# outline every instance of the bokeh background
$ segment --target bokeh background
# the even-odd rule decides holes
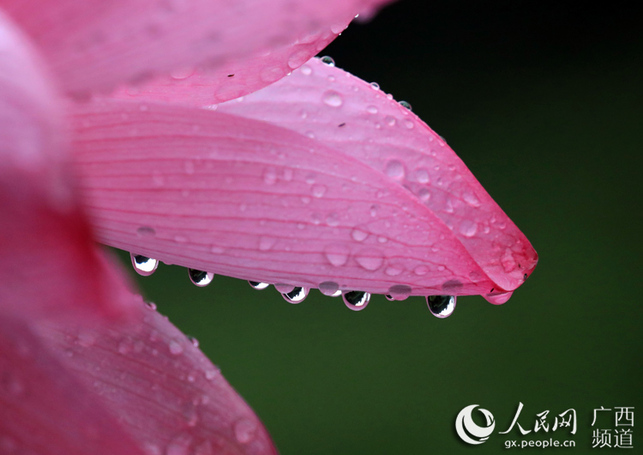
[[[643,450],[642,335],[643,297],[642,293],[641,148],[643,141],[643,33],[627,3],[594,4],[559,1],[401,1],[384,9],[370,23],[353,25],[322,54],[332,55],[338,65],[413,105],[413,110],[449,142],[489,192],[530,239],[541,257],[536,271],[505,306],[492,306],[479,297],[461,297],[453,317],[443,320],[432,317],[421,297],[395,303],[376,295],[365,312],[350,312],[341,302],[314,291],[301,305],[288,305],[274,289],[254,291],[243,281],[217,276],[209,288],[191,286],[184,268],[161,266],[153,277],[138,279],[145,295],[184,332],[199,338],[201,347],[257,412],[270,431],[282,454],[481,454],[502,452],[504,439],[526,439],[514,430],[511,435],[496,434],[509,426],[520,401],[525,405],[518,422],[532,429],[537,413],[550,409],[549,419],[571,407],[579,413],[575,449],[549,449],[577,453],[610,453],[607,449],[592,449],[592,409],[600,407],[635,406],[634,453]],[[478,404],[494,413],[497,431],[481,446],[465,446],[454,433],[454,418],[468,404]],[[568,439],[567,433],[559,430],[536,438]]]

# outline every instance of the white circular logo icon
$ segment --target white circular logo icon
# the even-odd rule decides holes
[[[472,413],[479,405],[475,404],[467,406],[460,411],[456,418],[455,425],[456,431],[459,437],[465,442],[469,444],[476,445],[481,444],[486,441],[493,431],[495,427],[495,422],[493,414],[489,411],[480,407],[478,411],[483,414],[486,420],[486,426],[483,427],[476,424],[472,418]]]

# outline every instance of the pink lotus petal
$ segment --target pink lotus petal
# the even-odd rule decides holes
[[[89,103],[76,107],[72,120],[75,128],[73,150],[86,204],[101,242],[170,263],[251,280],[319,288],[321,283],[334,282],[342,289],[395,294],[486,294],[499,284],[490,278],[465,248],[459,236],[413,194],[389,176],[324,143],[289,130],[263,122],[205,110],[118,101]]]
[[[38,332],[50,349],[62,355],[60,360],[67,373],[74,377],[87,392],[93,394],[100,410],[104,410],[116,418],[123,436],[134,440],[149,454],[197,454],[202,455],[229,454],[264,455],[277,453],[264,427],[244,401],[230,386],[218,370],[191,341],[162,316],[141,301],[140,297],[131,296],[128,303],[133,306],[135,315],[130,323],[114,323],[92,327],[59,322],[38,324]]]
[[[326,36],[329,30],[336,36],[357,13],[370,12],[385,0],[333,0],[322,2],[303,0],[233,0],[87,0],[83,1],[61,0],[55,2],[39,0],[0,0],[0,8],[4,8],[38,44],[66,92],[83,93],[96,89],[108,89],[121,82],[130,82],[146,78],[153,74],[166,73],[175,68],[203,64],[208,67],[218,67],[229,62],[260,55],[264,51],[282,47],[313,36]],[[275,68],[286,69],[288,62],[284,53]]]
[[[24,320],[10,317],[0,311],[0,454],[33,453],[47,455],[80,455],[84,454],[109,455],[113,454],[132,455],[145,454],[128,434],[123,431],[117,420],[117,414],[110,414],[97,400],[93,391],[82,386],[75,376],[69,372],[57,357]]]
[[[68,311],[81,311],[86,307],[90,313],[99,310],[103,314],[120,315],[124,310],[118,303],[118,297],[125,288],[97,253],[85,218],[80,212],[72,193],[73,184],[69,178],[63,139],[59,136],[61,109],[48,83],[42,67],[26,40],[0,11],[0,213],[0,311],[38,317]],[[82,301],[80,308],[74,305]],[[75,276],[79,280],[68,280]]]

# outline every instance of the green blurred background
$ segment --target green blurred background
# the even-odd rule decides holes
[[[641,385],[643,379],[641,319],[643,312],[641,286],[641,144],[643,140],[643,33],[627,3],[584,4],[568,2],[498,1],[486,3],[470,1],[430,2],[404,0],[385,9],[368,24],[354,24],[324,53],[333,56],[339,66],[412,104],[414,112],[446,138],[492,196],[530,239],[541,257],[535,273],[507,304],[494,307],[479,297],[462,297],[453,316],[443,321],[432,317],[421,297],[392,303],[376,295],[365,312],[350,312],[339,299],[326,298],[315,290],[302,305],[289,305],[274,290],[254,291],[243,281],[217,276],[209,288],[192,287],[183,268],[161,266],[153,277],[138,279],[145,295],[183,331],[200,339],[201,347],[262,418],[282,454],[480,454],[502,452],[505,439],[569,438],[562,430],[532,437],[496,434],[509,426],[520,401],[525,405],[518,422],[532,429],[537,413],[550,409],[549,419],[571,407],[579,414],[575,449],[549,449],[577,453],[604,453],[610,450],[592,449],[592,410],[599,407],[632,406],[643,416]],[[478,404],[494,413],[497,429],[484,445],[468,447],[455,436],[454,418],[468,404]],[[635,425],[632,452],[643,453],[643,432]],[[602,428],[615,428],[611,419]]]

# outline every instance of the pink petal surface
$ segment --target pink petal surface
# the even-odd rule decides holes
[[[120,454],[127,455],[144,455],[142,451],[132,438],[123,432],[114,415],[110,415],[97,401],[93,391],[87,389],[70,373],[42,339],[32,331],[31,324],[0,312],[0,454],[30,453],[45,455],[78,455],[90,453],[100,455]]]
[[[304,66],[287,77],[264,89],[239,99],[218,106],[219,111],[264,121],[308,136],[352,156],[389,177],[391,181],[405,188],[445,223],[484,271],[499,286],[493,291],[516,289],[535,268],[537,255],[527,239],[488,194],[445,141],[411,112],[393,100],[391,96],[337,68],[313,59]],[[156,91],[149,89],[141,98],[202,106],[212,105],[215,100],[207,89],[205,77],[201,76],[198,85],[194,85],[190,97],[184,97],[181,91],[171,86],[156,87]],[[499,303],[502,297],[496,297],[494,303]]]
[[[84,1],[62,0],[54,2],[41,0],[1,0],[0,4],[34,40],[41,49],[65,90],[69,92],[83,93],[96,89],[108,89],[121,82],[129,82],[146,78],[153,74],[162,74],[179,67],[203,64],[208,67],[217,67],[230,62],[255,56],[275,48],[281,48],[301,40],[322,44],[329,31],[334,35],[340,32],[357,13],[364,12],[368,13],[381,4],[384,0],[333,0],[322,2],[303,0],[233,0],[111,0],[88,0]],[[273,69],[287,69],[289,53],[280,53],[278,62],[272,65]]]
[[[77,172],[81,177],[81,189],[99,239],[107,244],[170,263],[245,279],[318,288],[321,283],[336,282],[341,289],[400,294],[487,294],[499,284],[490,278],[463,245],[459,237],[417,197],[389,176],[322,142],[275,125],[214,111],[120,101],[90,103],[75,107],[73,148]]]

